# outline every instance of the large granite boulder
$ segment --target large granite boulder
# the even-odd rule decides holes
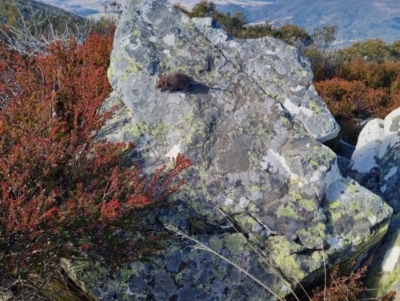
[[[392,291],[397,293],[392,300],[400,300],[400,254],[400,212],[392,216],[390,220],[390,225],[388,229],[387,234],[381,242],[376,247],[372,248],[368,258],[373,258],[369,265],[367,274],[365,279],[368,287],[370,289],[365,297],[368,298],[377,298],[377,300]]]
[[[339,127],[312,85],[312,75],[309,62],[294,48],[278,40],[269,37],[253,40],[238,40],[230,38],[209,19],[192,20],[162,0],[129,1],[117,28],[108,76],[115,91],[108,104],[119,104],[121,109],[101,134],[113,141],[132,141],[139,146],[134,157],[148,173],[181,153],[192,161],[193,165],[185,174],[186,184],[175,197],[173,208],[159,210],[157,221],[181,231],[186,237],[170,241],[165,250],[152,258],[151,262],[137,262],[119,272],[120,279],[99,284],[102,274],[83,273],[100,300],[110,300],[124,295],[129,300],[258,300],[276,300],[276,296],[249,277],[248,272],[279,296],[286,296],[301,281],[307,284],[322,275],[324,263],[331,265],[356,258],[381,239],[386,231],[392,210],[382,199],[349,178],[343,178],[337,166],[335,153],[320,143],[336,136]],[[169,93],[155,89],[158,75],[170,72],[182,72],[192,77],[193,81],[185,91]],[[199,249],[191,239],[199,241],[203,246]],[[222,260],[220,255],[235,264]],[[204,246],[216,252],[205,251]]]
[[[384,120],[378,119],[374,119],[368,122],[361,131],[356,148],[352,156],[350,164],[350,175],[365,187],[375,192],[383,195],[387,201],[393,208],[396,213],[400,211],[400,190],[398,189],[400,182],[400,154],[399,150],[400,146],[400,107],[386,116]]]
[[[373,251],[372,260],[367,277],[372,296],[368,297],[379,297],[390,291],[400,291],[400,234],[400,220],[399,216],[400,206],[400,190],[399,192],[400,178],[400,108],[387,115],[384,120],[378,119],[373,119],[366,124],[360,133],[357,145],[350,162],[350,176],[358,181],[361,185],[382,196],[393,208],[396,214],[391,218],[388,233],[382,242]],[[395,300],[400,300],[400,294],[397,294]]]

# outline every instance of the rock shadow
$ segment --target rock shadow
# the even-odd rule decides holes
[[[186,91],[189,94],[208,94],[210,89],[207,85],[200,83],[191,83],[188,87]]]

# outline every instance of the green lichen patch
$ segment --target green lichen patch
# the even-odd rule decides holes
[[[322,110],[322,108],[320,104],[317,104],[317,102],[313,100],[309,102],[309,107],[313,112],[314,114],[319,115],[321,114]]]
[[[300,206],[308,211],[313,212],[315,212],[317,209],[317,202],[315,200],[309,199],[304,199],[300,200]]]
[[[139,39],[143,36],[142,35],[140,31],[138,30],[134,30],[132,33],[133,36]]]
[[[296,231],[297,236],[300,240],[303,247],[309,249],[318,249],[322,247],[327,238],[326,227],[326,225],[322,223],[318,223],[318,224],[312,226],[312,227],[305,228],[299,229],[301,230]]]
[[[107,78],[110,80],[113,76],[114,78],[115,73],[115,69],[114,66],[110,65],[108,69],[107,70]]]
[[[273,261],[275,266],[289,279],[293,280],[297,282],[301,281],[305,277],[305,273],[300,264],[300,258],[294,253],[300,251],[300,246],[288,241],[285,237],[281,236],[276,236],[268,238],[267,245],[269,251],[271,251],[271,258]]]
[[[302,194],[297,193],[293,195],[291,195],[292,197],[290,201],[286,204],[282,204],[278,207],[277,212],[277,216],[280,217],[292,218],[300,221],[304,221],[308,219],[308,217],[307,216],[303,214],[299,214],[299,211],[304,209],[309,212],[316,212],[317,208],[317,204],[316,201],[309,199],[303,199],[301,195]]]
[[[298,214],[298,213],[293,203],[289,203],[287,204],[283,204],[278,207],[277,212],[277,216],[280,217],[285,217],[292,218],[300,220],[304,219]]]
[[[217,236],[212,236],[209,241],[209,245],[212,250],[218,253],[219,253],[223,245],[223,240],[221,239]]]
[[[235,233],[224,237],[224,247],[225,247],[234,255],[238,255],[242,252],[243,252],[247,243],[246,239],[243,235],[239,233]]]
[[[311,199],[303,198],[302,194],[301,193],[297,193],[291,192],[290,194],[292,202],[294,202],[296,203],[296,207],[304,209],[310,212],[316,212],[317,208],[318,208],[318,204],[315,200]]]
[[[339,200],[336,200],[328,202],[325,212],[327,215],[331,224],[333,224],[337,221],[342,218],[342,214],[343,216],[346,212],[346,208],[343,205]]]

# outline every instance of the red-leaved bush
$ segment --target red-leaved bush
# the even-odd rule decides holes
[[[145,223],[144,218],[169,195],[175,192],[182,184],[177,178],[181,171],[191,165],[190,161],[179,155],[168,170],[164,167],[156,171],[153,177],[149,179],[142,174],[139,167],[128,165],[124,155],[135,147],[131,144],[116,144],[96,140],[95,136],[111,113],[99,113],[99,108],[111,89],[106,77],[113,37],[92,34],[82,46],[71,40],[68,44],[55,42],[49,47],[50,55],[25,58],[6,50],[4,46],[0,48],[0,226],[0,271],[20,276],[49,271],[59,264],[61,258],[93,257],[111,266],[137,259],[141,255],[153,252],[161,247],[158,240],[161,236]]]
[[[365,274],[367,270],[367,266],[364,266],[359,269],[355,271],[351,271],[348,275],[343,276],[339,276],[339,267],[335,266],[330,274],[330,278],[328,282],[328,286],[324,287],[318,287],[312,291],[312,297],[309,301],[353,301],[360,300],[359,297],[361,293],[367,290],[363,285],[361,278]]]
[[[400,106],[400,62],[386,61],[387,62],[374,61],[354,60],[349,62],[345,61],[335,60],[335,55],[326,55],[320,51],[319,56],[315,55],[312,61],[314,71],[317,79],[314,83],[316,89],[325,101],[328,107],[342,128],[339,137],[355,145],[361,129],[360,121],[369,118],[383,118],[393,110]],[[334,61],[335,68],[329,68],[329,64],[325,64],[330,58]],[[329,78],[326,74],[330,74]]]
[[[380,87],[375,88],[369,86],[364,80],[354,80],[350,81],[342,78],[334,77],[335,78],[319,82],[314,82],[315,88],[322,97],[330,110],[341,127],[340,137],[350,143],[356,144],[359,133],[361,129],[359,122],[368,118],[383,118],[393,110],[400,106],[400,96],[399,85],[400,79],[392,82],[392,88]]]

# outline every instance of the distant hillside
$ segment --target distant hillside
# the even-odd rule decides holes
[[[59,7],[63,9],[74,13],[80,16],[85,17],[91,15],[105,12],[105,5],[109,13],[112,8],[111,4],[114,2],[121,4],[122,8],[126,4],[126,0],[39,0],[40,1],[52,5]]]
[[[29,20],[32,16],[32,15],[46,17],[52,24],[55,29],[63,30],[66,25],[79,24],[83,24],[85,21],[85,19],[74,14],[53,6],[39,2],[31,0],[0,0],[0,23],[4,23],[14,25],[18,25],[17,23],[19,19],[21,13],[25,20]]]
[[[279,0],[272,3],[255,5],[235,4],[230,1],[217,1],[217,8],[222,12],[229,12],[233,13],[238,10],[242,11],[247,18],[247,22],[252,22],[269,21],[278,26],[287,23],[295,24],[304,28],[311,34],[316,27],[321,27],[325,25],[339,25],[339,32],[337,36],[337,47],[347,46],[355,41],[362,40],[379,38],[389,43],[400,39],[400,1],[398,0],[330,0]]]
[[[238,9],[245,14],[248,22],[255,23],[263,21],[271,22],[277,26],[287,23],[292,23],[304,28],[311,34],[315,28],[327,25],[339,25],[339,31],[337,36],[336,47],[346,47],[356,41],[379,38],[389,43],[400,39],[400,0],[315,0],[311,1],[307,0],[214,0],[220,12],[228,12],[235,13]],[[30,13],[29,2],[34,9],[42,11],[49,15],[49,19],[57,18],[61,20],[60,24],[82,22],[77,16],[64,10],[31,0],[0,0],[0,22],[7,22],[4,7],[13,1],[21,8],[24,15],[29,17]],[[53,3],[69,10],[87,14],[104,10],[104,3],[108,3],[112,0],[99,1],[95,0],[40,0],[49,3]],[[173,3],[179,2],[186,7],[191,7],[201,0],[168,0]],[[125,0],[117,0],[118,3],[124,4]]]

